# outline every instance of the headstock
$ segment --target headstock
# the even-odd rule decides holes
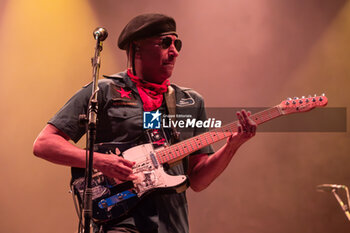
[[[327,97],[323,93],[320,97],[315,95],[312,97],[309,95],[306,99],[303,95],[301,99],[297,97],[291,98],[287,98],[287,100],[281,102],[277,107],[281,110],[282,114],[288,114],[300,112],[304,112],[309,111],[317,107],[323,107],[327,105],[328,101]]]

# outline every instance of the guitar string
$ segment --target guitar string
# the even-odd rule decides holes
[[[183,148],[185,145],[188,149],[188,144],[192,147],[192,151],[187,152],[188,154],[200,149],[210,144],[209,143],[202,143],[203,140],[211,139],[211,144],[221,140],[232,135],[232,132],[237,132],[238,126],[238,121],[236,121],[226,125],[219,129],[212,130],[206,133],[201,134],[193,138],[185,140],[181,142],[168,147],[161,150],[156,153],[156,156],[159,162],[163,163],[168,162],[172,160],[179,159],[185,156],[186,153],[181,153],[179,149],[175,150],[175,146]],[[277,117],[281,115],[277,107],[273,107],[260,112],[250,116],[257,124],[260,124]],[[197,148],[193,149],[193,144]],[[199,146],[197,142],[201,142]],[[220,130],[221,132],[216,131]],[[228,135],[225,134],[228,133]]]

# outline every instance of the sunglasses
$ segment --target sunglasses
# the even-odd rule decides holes
[[[171,37],[163,37],[159,45],[161,45],[162,49],[167,49],[172,45],[173,41]],[[181,50],[182,46],[182,41],[179,39],[175,39],[174,41],[174,45],[177,51],[179,52]]]

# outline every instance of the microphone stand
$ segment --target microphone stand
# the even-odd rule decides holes
[[[90,233],[90,228],[92,216],[92,183],[93,161],[94,147],[96,136],[96,127],[98,107],[97,95],[98,91],[98,80],[100,65],[100,53],[102,50],[103,40],[105,40],[108,34],[106,30],[102,28],[97,28],[93,34],[96,40],[95,55],[91,60],[93,69],[92,76],[92,95],[89,102],[88,113],[88,124],[87,143],[88,157],[86,161],[85,189],[84,196],[83,204],[84,226],[84,233]]]
[[[338,202],[345,214],[348,220],[350,221],[350,217],[349,206],[350,205],[349,200],[349,192],[347,187],[345,185],[344,187],[346,194],[347,200],[347,204],[344,204],[340,197],[339,196],[336,192],[336,189],[332,189],[332,191],[331,191],[333,195],[334,195]]]

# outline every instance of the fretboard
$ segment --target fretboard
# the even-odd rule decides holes
[[[235,121],[220,128],[217,128],[189,139],[180,142],[168,147],[162,149],[157,151],[156,154],[158,160],[161,164],[168,163],[173,163],[200,149],[219,141],[224,139],[232,135],[238,131],[238,125],[239,121]],[[250,117],[257,125],[261,124],[270,120],[278,117],[282,115],[277,106],[276,107],[270,108],[252,115]]]

